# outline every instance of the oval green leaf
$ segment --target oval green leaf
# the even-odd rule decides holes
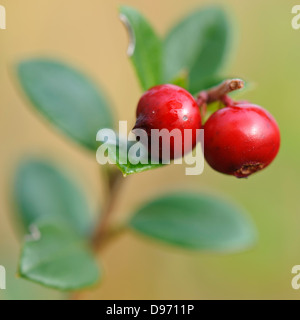
[[[130,221],[130,226],[135,230],[144,235],[168,244],[191,250],[199,250],[218,252],[231,252],[243,250],[253,245],[256,241],[256,232],[252,222],[246,214],[239,208],[227,202],[217,198],[209,196],[196,194],[179,193],[159,198],[145,205],[137,211]]]
[[[98,131],[103,128],[109,128],[113,127],[113,119],[107,102],[103,95],[92,81],[79,71],[67,65],[57,61],[45,59],[31,59],[20,62],[17,69],[20,83],[23,89],[35,108],[60,130],[78,143],[95,152],[97,146],[95,138]]]
[[[188,90],[194,94],[205,88],[206,82],[217,74],[222,66],[227,53],[228,43],[230,39],[230,30],[228,20],[224,12],[220,8],[214,7],[210,7],[195,12],[183,20],[172,29],[167,36],[164,43],[163,72],[164,82],[171,82],[178,77],[180,73],[185,72],[189,75],[188,84]]]
[[[51,288],[68,291],[77,290],[91,286],[97,283],[100,278],[100,271],[93,257],[86,244],[84,243],[66,227],[59,221],[55,223],[51,222],[41,221],[32,226],[32,234],[28,236],[22,249],[19,268],[19,273],[21,277]]]
[[[63,172],[51,164],[47,162],[32,159],[22,163],[17,172],[15,179],[13,197],[17,207],[17,211],[26,229],[37,220],[44,218],[54,218],[59,219],[68,225],[77,233],[84,236],[89,234],[92,228],[92,214],[86,198],[83,192],[79,186]]]
[[[148,22],[136,9],[126,6],[120,6],[120,18],[127,28],[130,38],[130,42],[128,51],[140,82],[142,89],[146,90],[161,83],[161,69],[162,47],[161,41]]]

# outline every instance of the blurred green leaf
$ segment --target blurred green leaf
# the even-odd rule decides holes
[[[91,210],[81,189],[71,179],[58,169],[49,163],[38,160],[30,160],[23,163],[19,168],[16,175],[14,187],[14,202],[16,203],[18,212],[23,223],[26,229],[38,219],[48,217],[55,217],[66,223],[75,231],[81,235],[85,235],[89,234],[92,227]]]
[[[162,48],[161,41],[148,22],[137,10],[127,6],[121,6],[120,11],[121,20],[123,21],[128,31],[130,38],[130,43],[128,51],[136,71],[142,87],[142,89],[146,90],[161,83],[161,66]]]
[[[18,66],[18,76],[22,87],[36,109],[48,119],[54,125],[77,142],[89,149],[95,151],[97,147],[95,139],[97,132],[102,128],[113,127],[113,122],[111,113],[107,102],[101,92],[96,88],[95,84],[82,73],[65,64],[53,60],[41,59],[31,59],[20,62]]]
[[[57,223],[51,222],[51,223],[43,221],[35,224],[32,228],[32,235],[27,238],[22,250],[19,269],[20,276],[27,279],[52,288],[69,291],[81,289],[93,285],[99,281],[100,277],[99,269],[95,261],[86,244],[84,243],[59,221]]]
[[[171,81],[171,83],[178,86],[183,88],[187,90],[189,86],[188,85],[188,78],[189,76],[187,72],[183,71],[178,75],[178,76]]]
[[[1,259],[1,263],[6,269],[6,284],[7,282],[6,290],[0,290],[0,300],[11,300],[15,301],[24,300],[60,300],[69,299],[68,294],[60,292],[56,290],[44,287],[16,276],[16,267],[18,264],[19,258],[17,255],[15,250],[3,243],[3,246],[0,245]]]
[[[147,236],[166,243],[188,249],[222,252],[233,251],[238,251],[249,247],[255,243],[256,239],[256,232],[252,223],[243,211],[231,204],[217,198],[203,195],[182,193],[178,193],[157,199],[147,204],[138,210],[132,218],[130,222],[130,226],[137,231]]]
[[[221,84],[224,80],[229,79],[234,79],[238,77],[226,76],[222,77],[218,76],[215,76],[215,77],[203,79],[203,81],[199,91],[209,89]]]
[[[116,164],[125,177],[129,175],[159,168],[165,165],[161,164],[151,164],[150,161],[151,159],[148,158],[148,153],[146,149],[143,145],[139,144],[138,147],[139,151],[131,156],[129,160],[129,153],[132,146],[136,144],[136,142],[128,141],[124,138],[116,137],[116,139],[110,139],[102,144],[97,153],[97,159],[104,159],[103,155],[109,159],[111,163]],[[140,162],[136,164],[133,164],[132,160],[140,160]]]
[[[164,43],[163,72],[164,82],[169,82],[177,78],[180,73],[184,71],[189,74],[188,89],[193,95],[204,88],[206,80],[210,79],[216,75],[223,63],[224,58],[227,52],[229,37],[229,24],[225,14],[220,8],[214,7],[210,7],[205,9],[200,10],[193,13],[174,27],[167,36]]]

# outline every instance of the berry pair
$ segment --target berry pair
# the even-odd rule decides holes
[[[203,126],[204,130],[204,151],[206,160],[213,169],[222,173],[242,178],[246,177],[268,166],[274,159],[279,151],[280,143],[280,134],[278,126],[271,114],[261,107],[245,102],[234,102],[227,97],[226,93],[235,89],[224,91],[224,86],[212,90],[213,95],[208,92],[202,93],[201,98],[205,97],[202,101],[198,99],[198,104],[190,93],[176,85],[165,84],[150,89],[140,99],[137,109],[137,118],[135,129],[144,129],[150,138],[152,129],[166,130],[180,129],[183,140],[171,141],[170,148],[171,159],[177,158],[179,152],[181,157],[195,147],[197,130],[202,128],[200,107],[205,107],[207,102],[221,100],[226,106],[212,114]],[[184,148],[185,138],[185,129],[192,129],[192,140],[189,148]],[[160,155],[164,146],[160,145]]]

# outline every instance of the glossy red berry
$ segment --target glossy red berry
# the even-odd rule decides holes
[[[201,116],[199,108],[193,96],[188,92],[182,88],[171,84],[164,84],[152,88],[143,94],[138,104],[136,113],[137,119],[134,129],[144,129],[147,133],[150,143],[151,137],[151,130],[156,129],[161,130],[166,129],[170,132],[175,129],[179,129],[181,134],[182,139],[170,139],[170,159],[181,157],[186,153],[190,151],[195,147],[197,140],[197,133],[196,129],[201,129]],[[190,149],[184,146],[184,129],[191,129]],[[162,152],[162,148],[166,147],[161,140],[159,147],[159,157],[161,160]]]
[[[204,147],[206,160],[213,169],[225,174],[233,175],[239,178],[247,177],[252,174],[267,167],[274,159],[279,151],[280,143],[280,132],[277,123],[270,113],[261,107],[248,103],[244,102],[230,105],[214,113],[206,122],[204,127],[205,145]]]

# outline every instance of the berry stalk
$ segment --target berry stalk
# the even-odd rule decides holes
[[[196,97],[196,101],[202,113],[203,118],[204,117],[206,112],[207,105],[214,102],[219,101],[223,102],[226,105],[231,103],[232,102],[231,98],[228,97],[228,94],[234,91],[244,88],[244,81],[240,79],[228,79],[220,84],[208,90],[201,91]]]

